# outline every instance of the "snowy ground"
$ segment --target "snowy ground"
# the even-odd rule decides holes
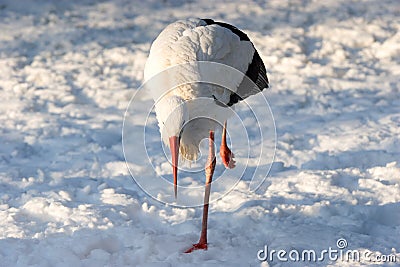
[[[0,187],[0,266],[188,266],[194,263],[201,266],[298,266],[309,265],[332,266],[352,266],[374,264],[364,258],[360,263],[337,261],[287,263],[278,261],[260,262],[256,253],[267,244],[269,249],[310,250],[337,249],[336,242],[340,237],[346,239],[349,248],[374,254],[397,255],[397,265],[400,261],[400,94],[399,90],[400,60],[400,4],[397,0],[363,1],[263,1],[227,3],[172,1],[28,1],[0,0]],[[201,208],[182,209],[164,205],[147,196],[132,180],[125,163],[121,141],[123,115],[133,92],[141,85],[144,65],[151,42],[170,21],[193,16],[227,21],[246,31],[259,50],[269,70],[272,87],[265,93],[274,114],[277,128],[277,151],[272,171],[259,191],[248,192],[246,176],[230,194],[210,206],[209,250],[186,254],[181,252],[197,240],[200,228]],[[255,106],[261,98],[256,97],[251,99]],[[269,159],[264,159],[261,165],[269,164]],[[233,133],[232,141],[241,137]]]

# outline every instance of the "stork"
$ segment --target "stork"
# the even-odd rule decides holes
[[[266,69],[260,56],[247,35],[233,25],[208,19],[190,18],[192,19],[180,20],[169,25],[162,31],[153,43],[145,66],[144,75],[145,80],[149,80],[153,76],[173,66],[193,62],[206,61],[224,64],[237,70],[253,81],[255,86],[244,86],[240,82],[235,84],[235,88],[223,88],[219,86],[200,83],[196,84],[185,84],[171,91],[166,80],[165,85],[149,87],[155,99],[155,111],[163,142],[169,147],[171,152],[175,198],[177,197],[178,159],[179,155],[188,161],[197,159],[199,152],[199,144],[204,138],[209,138],[209,152],[205,170],[206,179],[203,209],[202,228],[199,242],[184,252],[188,253],[200,249],[207,250],[207,228],[209,203],[211,184],[216,163],[214,143],[214,131],[219,124],[223,127],[220,149],[220,156],[226,168],[235,168],[235,162],[234,155],[227,145],[226,138],[227,120],[231,113],[227,111],[240,101],[269,87]],[[193,69],[181,72],[177,76],[193,75]],[[192,101],[201,98],[206,101]]]

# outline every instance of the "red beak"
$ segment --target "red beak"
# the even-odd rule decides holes
[[[179,147],[179,139],[177,136],[173,136],[169,138],[171,155],[172,157],[173,176],[174,182],[174,188],[175,200],[177,197],[177,179],[178,165]]]

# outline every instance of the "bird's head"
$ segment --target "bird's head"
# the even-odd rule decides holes
[[[162,139],[165,144],[169,145],[171,153],[172,161],[174,183],[174,187],[175,197],[177,196],[177,181],[178,163],[180,140],[183,129],[185,125],[189,120],[189,116],[187,108],[184,100],[177,96],[165,96],[155,105],[155,109],[160,129]]]

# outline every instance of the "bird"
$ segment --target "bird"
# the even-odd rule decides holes
[[[195,64],[201,62],[207,62],[224,65],[243,73],[243,77],[225,77],[215,72],[213,79],[232,80],[231,88],[225,88],[221,85],[201,83],[183,83],[171,90],[170,86],[174,86],[179,79],[185,82],[185,77],[194,77],[199,78],[199,69],[187,67],[179,69],[174,73],[162,79],[160,83],[150,83],[148,90],[153,96],[155,103],[155,110],[162,141],[170,148],[172,163],[172,172],[174,187],[174,195],[177,199],[178,160],[180,155],[183,160],[192,161],[197,159],[199,154],[199,144],[204,138],[209,140],[208,156],[205,168],[206,181],[201,233],[199,241],[183,252],[190,253],[196,250],[208,250],[207,234],[209,201],[212,180],[216,164],[214,141],[216,128],[222,127],[222,133],[220,149],[220,155],[222,162],[226,168],[234,168],[236,164],[234,154],[226,143],[227,121],[231,115],[230,109],[243,100],[250,96],[261,92],[270,86],[265,65],[254,45],[244,32],[231,24],[210,19],[188,18],[171,23],[163,30],[153,42],[144,69],[144,80],[147,81],[165,71],[182,64]],[[243,81],[250,78],[252,85]]]

